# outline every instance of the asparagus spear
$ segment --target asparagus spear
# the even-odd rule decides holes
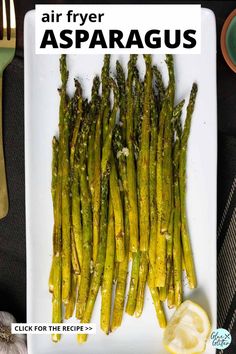
[[[120,126],[116,125],[114,130],[113,139],[113,146],[115,155],[118,162],[118,165],[119,175],[121,179],[123,192],[124,192],[124,205],[125,227],[125,234],[128,239],[129,239],[129,220],[128,215],[129,211],[128,192],[127,170],[126,162],[126,158],[127,148],[124,147],[124,143],[122,137],[122,130]]]
[[[116,126],[114,130],[114,134],[113,145],[116,156],[118,161],[119,171],[120,176],[122,181],[122,185],[124,192],[124,199],[125,221],[125,257],[122,263],[116,263],[117,274],[116,279],[117,284],[116,285],[114,304],[113,311],[111,327],[111,331],[113,331],[120,326],[122,322],[124,305],[126,285],[127,276],[128,268],[128,264],[129,256],[128,258],[129,248],[129,221],[128,214],[129,210],[128,191],[127,169],[126,162],[126,150],[122,137],[122,130],[120,126]]]
[[[174,272],[174,277],[175,299],[175,305],[178,306],[181,304],[182,300],[182,249],[181,244],[180,223],[181,219],[180,218],[181,215],[180,210],[180,201],[179,178],[179,153],[180,143],[179,138],[176,139],[174,150],[174,194],[175,201],[174,224],[174,245],[173,250]]]
[[[117,111],[119,106],[119,91],[117,86],[114,80],[110,77],[109,83],[113,90],[114,94],[114,100],[113,107],[110,119],[109,118],[108,128],[106,128],[107,134],[102,151],[101,171],[103,175],[107,165],[107,161],[111,158],[111,171],[110,182],[111,186],[110,188],[111,192],[111,196],[114,210],[115,228],[116,252],[117,261],[119,262],[123,260],[125,251],[124,244],[124,226],[122,205],[117,174],[113,153],[111,153],[113,132],[115,127]]]
[[[129,289],[128,298],[126,306],[126,311],[129,315],[133,316],[134,312],[135,312],[137,296],[138,286],[139,275],[140,259],[140,251],[138,251],[133,254],[132,269]]]
[[[83,250],[83,233],[81,215],[81,208],[79,180],[79,176],[80,168],[78,160],[78,158],[76,158],[74,162],[73,172],[73,176],[71,190],[71,194],[72,216],[72,236],[75,242],[76,251],[80,267],[80,269],[82,268]],[[77,146],[79,145],[78,143]]]
[[[162,108],[162,106],[165,96],[165,89],[161,72],[158,70],[157,66],[154,65],[153,67],[153,71],[156,81],[156,87],[158,91],[158,103],[159,113]]]
[[[140,317],[142,313],[143,309],[144,301],[145,290],[147,277],[148,273],[148,253],[146,252],[141,252],[140,260],[139,275],[139,280],[136,305],[135,311],[135,315],[136,317]]]
[[[53,262],[51,271],[50,276],[50,283],[53,288],[53,292],[52,305],[52,323],[58,323],[62,322],[62,299],[61,295],[62,283],[62,275],[61,252],[61,192],[61,176],[60,147],[58,141],[54,136],[53,141],[53,151],[52,174],[52,183],[51,187],[53,204],[54,210],[54,217],[53,240]],[[55,342],[58,342],[61,337],[59,334],[53,334],[51,339]]]
[[[68,78],[68,74],[66,60],[66,56],[62,54],[60,61],[60,68],[62,84],[60,91],[61,100],[60,107],[60,120],[59,124],[60,138],[61,161],[62,177],[62,244],[62,299],[65,304],[67,303],[69,298],[70,292],[70,285],[71,279],[70,275],[71,269],[71,262],[70,253],[71,249],[70,244],[70,207],[69,184],[70,173],[69,158],[69,114],[70,108],[67,107],[67,98],[66,91]]]
[[[103,141],[105,141],[108,130],[110,114],[110,89],[109,78],[110,72],[109,74],[110,68],[110,56],[111,55],[108,54],[104,55],[104,63],[103,65],[101,77],[102,81],[102,109],[103,129]]]
[[[90,285],[89,294],[85,310],[81,319],[81,323],[89,323],[91,319],[92,314],[95,302],[100,286],[103,273],[106,255],[107,230],[108,218],[108,214],[107,210],[108,204],[108,183],[110,172],[110,166],[107,160],[107,169],[103,175],[101,185],[102,189],[101,198],[101,212],[100,233],[101,237],[99,247],[97,259],[92,276]],[[85,342],[87,339],[87,334],[81,334],[77,336],[78,342],[81,343]]]
[[[94,147],[95,145],[94,154],[94,177],[93,184],[94,182],[93,203],[93,259],[94,265],[96,262],[98,249],[99,239],[100,217],[101,190],[101,137],[102,117],[102,113],[101,108],[99,113],[98,118],[96,125]]]
[[[157,147],[157,213],[158,217],[157,224],[157,236],[156,259],[156,280],[155,282],[157,287],[164,287],[166,279],[166,236],[165,232],[167,218],[169,222],[170,215],[171,191],[170,187],[171,177],[167,171],[167,179],[168,183],[165,187],[167,192],[164,193],[163,179],[164,171],[164,160],[163,156],[164,144],[163,140],[164,138],[165,126],[168,125],[168,129],[165,135],[170,132],[174,95],[174,84],[173,59],[171,56],[167,56],[167,61],[169,73],[169,83],[161,109],[159,119],[159,129]],[[167,154],[165,161],[165,171],[168,170],[170,153],[169,150],[169,138],[168,138],[165,150]],[[164,204],[163,199],[164,195],[167,199]]]
[[[136,162],[138,159],[140,149],[141,141],[142,122],[143,108],[144,84],[140,80],[139,73],[137,68],[135,68],[134,73],[134,139],[133,137],[134,143],[134,149]]]
[[[118,88],[115,82],[112,78],[109,78],[109,84],[110,86],[113,90],[114,96],[114,100],[112,112],[108,124],[107,122],[107,127],[103,125],[104,128],[107,133],[102,150],[102,155],[101,170],[102,176],[105,172],[107,167],[107,162],[109,159],[111,153],[112,139],[116,121],[116,117],[119,106],[119,93]]]
[[[117,86],[114,80],[110,77],[109,83],[113,90],[114,94],[114,102],[112,111],[108,126],[106,139],[102,151],[102,161],[101,165],[102,173],[103,175],[107,164],[107,162],[110,158],[111,162],[110,186],[111,196],[114,211],[115,227],[116,253],[116,260],[119,262],[123,261],[125,252],[124,239],[124,225],[122,205],[118,179],[113,153],[111,152],[112,144],[112,140],[113,132],[115,127],[117,111],[119,106],[119,91]]]
[[[143,90],[142,84],[140,81],[139,74],[137,68],[134,68],[134,144],[135,160],[137,161],[139,156],[141,136],[142,118],[142,112]],[[129,288],[128,299],[126,306],[126,312],[130,315],[134,315],[136,304],[138,288],[139,275],[140,257],[140,252],[138,248],[137,252],[130,252],[131,256],[132,264],[131,276]],[[139,200],[139,196],[138,173],[137,174],[137,189],[138,187],[137,195]]]
[[[126,137],[126,116],[125,118],[126,112],[126,101],[125,82],[125,74],[123,69],[119,61],[117,61],[116,64],[116,78],[119,91],[119,95],[120,99],[119,101],[120,115],[120,125],[122,126],[123,138],[124,140]]]
[[[101,312],[100,325],[102,330],[107,334],[109,334],[110,328],[110,318],[111,310],[112,294],[113,276],[114,272],[115,250],[115,244],[114,213],[111,199],[110,197],[109,206],[109,215],[107,235],[106,257],[103,277],[102,286],[102,295]]]
[[[163,186],[162,191],[163,195],[162,197],[164,201],[162,209],[161,230],[162,233],[165,233],[168,229],[171,214],[172,204],[172,184],[173,186],[172,177],[172,153],[173,133],[172,124],[173,110],[175,90],[175,83],[174,70],[173,57],[167,54],[166,59],[169,75],[169,85],[167,91],[168,98],[167,113],[166,122],[164,131],[163,154]]]
[[[126,140],[127,129],[126,116],[127,99],[126,96],[126,80],[124,71],[119,61],[116,61],[116,75],[117,83],[119,91],[119,101],[120,115],[119,126],[116,126],[114,133],[113,145],[116,157],[118,160],[118,165],[119,175],[121,179],[122,184],[122,188],[124,196],[124,214],[125,236],[129,239],[129,216],[128,187],[127,177],[126,158],[126,154],[127,150],[124,143]]]
[[[70,149],[70,165],[73,172],[74,165],[74,161],[76,145],[80,128],[82,120],[83,102],[82,93],[82,89],[79,81],[75,79],[76,92],[75,95],[77,99],[76,101],[77,105],[76,110],[76,118],[74,127],[71,140]]]
[[[85,117],[84,120],[81,133],[81,139],[79,151],[80,177],[81,203],[82,216],[83,226],[83,257],[82,262],[81,277],[76,308],[76,317],[80,319],[82,318],[84,313],[87,301],[89,289],[90,279],[90,270],[92,250],[92,213],[91,200],[89,188],[87,178],[87,168],[86,163],[87,147],[89,127],[89,121],[88,117]]]
[[[182,125],[181,120],[182,110],[185,103],[185,100],[182,100],[176,105],[173,111],[173,115],[172,122],[173,128],[175,131],[178,139],[181,139],[182,131]]]
[[[173,120],[174,128],[176,132],[176,140],[174,146],[173,160],[174,170],[174,220],[173,227],[174,225],[173,240],[173,277],[175,293],[175,305],[178,306],[181,304],[182,300],[182,251],[180,229],[180,202],[179,179],[179,165],[180,147],[180,143],[182,132],[181,117],[184,101],[181,101],[175,108],[173,114]]]
[[[126,253],[123,262],[117,264],[117,274],[116,279],[117,283],[116,288],[114,304],[113,315],[111,330],[113,331],[121,325],[123,314],[125,295],[127,275],[128,270],[129,252],[129,241],[130,237],[129,230],[130,232],[129,222],[129,218],[128,214],[129,212],[128,189],[127,173],[126,158],[126,154],[127,150],[124,146],[124,143],[122,137],[122,130],[120,126],[116,126],[114,133],[113,145],[116,157],[118,161],[119,173],[122,183],[122,188],[124,192],[124,204],[125,226],[125,251]]]
[[[93,195],[93,261],[95,265],[97,259],[98,247],[100,236],[99,237],[100,223],[100,217],[101,195],[101,162],[102,154],[101,156],[102,142],[102,137],[105,137],[105,131],[109,128],[103,129],[103,124],[105,121],[108,126],[108,119],[107,114],[110,110],[109,99],[110,92],[109,81],[110,55],[104,55],[104,63],[102,71],[102,96],[100,109],[97,120],[95,132],[94,151],[94,175],[93,184],[94,188]]]
[[[52,142],[52,149],[53,153],[52,164],[52,172],[51,191],[53,206],[54,216],[55,218],[56,206],[56,199],[57,193],[56,195],[57,189],[58,175],[58,171],[59,147],[59,143],[56,137],[54,135]]]
[[[154,97],[152,94],[151,105],[151,131],[150,150],[149,154],[150,154],[149,176],[150,194],[150,236],[149,253],[149,257],[150,263],[153,269],[155,269],[156,257],[156,248],[157,226],[157,216],[156,193],[156,172],[157,138],[157,114],[154,101]]]
[[[169,285],[167,299],[169,309],[177,306],[181,303],[182,299],[182,276],[181,267],[182,265],[180,233],[180,218],[179,183],[178,168],[179,170],[180,141],[182,133],[181,118],[182,110],[184,103],[183,99],[175,108],[173,114],[173,122],[174,128],[176,132],[176,141],[174,147],[173,161],[174,165],[174,213],[173,228],[174,226],[173,235],[173,268],[171,268],[169,277]]]
[[[179,173],[180,194],[181,216],[181,234],[183,249],[186,271],[187,276],[190,288],[195,288],[197,285],[196,275],[194,265],[191,247],[188,226],[187,222],[186,207],[186,170],[187,150],[188,136],[189,138],[192,116],[194,109],[197,92],[197,87],[196,83],[194,83],[191,90],[189,102],[187,109],[187,113],[183,132],[181,142],[180,152]]]
[[[110,185],[110,190],[112,203],[114,212],[115,232],[116,255],[116,261],[121,263],[124,259],[125,255],[124,232],[124,226],[123,209],[118,178],[114,157],[112,152],[111,160],[111,164]]]
[[[95,144],[95,140],[96,124],[98,118],[100,106],[100,99],[99,94],[100,80],[98,76],[95,76],[93,83],[92,91],[91,106],[90,112],[91,118],[91,127],[89,136],[88,149],[88,177],[91,194],[93,205],[94,203],[94,176],[95,156],[95,149],[97,148]]]
[[[52,141],[52,149],[53,153],[52,164],[52,172],[51,191],[53,204],[54,220],[55,222],[56,216],[56,193],[58,177],[58,161],[59,147],[59,143],[55,136]],[[53,267],[54,269],[54,258],[53,256],[50,274],[49,279],[49,291],[53,293],[54,286],[53,282],[54,274]]]
[[[138,164],[138,171],[140,182],[140,189],[139,191],[140,195],[139,206],[140,210],[139,215],[140,243],[140,250],[144,252],[148,251],[149,239],[150,228],[149,219],[150,215],[149,194],[149,149],[150,127],[150,99],[152,91],[152,68],[151,55],[144,55],[146,66],[146,74],[144,86],[144,101],[143,118],[141,136],[141,141]]]
[[[127,163],[127,184],[128,186],[127,191],[128,193],[129,211],[130,241],[130,251],[135,253],[138,249],[139,242],[138,225],[138,212],[137,203],[136,180],[135,166],[134,153],[134,149],[132,140],[133,136],[133,126],[134,128],[133,117],[134,108],[133,105],[133,81],[135,66],[137,59],[137,55],[131,55],[128,65],[128,77],[126,87],[127,105],[126,122],[127,126],[126,137],[128,150]]]

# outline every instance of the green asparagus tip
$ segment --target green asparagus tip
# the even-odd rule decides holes
[[[138,55],[134,54],[132,54],[131,53],[130,58],[128,65],[129,68],[133,68],[135,65],[137,61]]]
[[[82,94],[82,87],[78,79],[74,79],[75,86],[76,88],[76,92],[78,96],[81,96]]]
[[[68,79],[69,73],[67,69],[66,55],[62,55],[60,59],[60,70],[61,74],[62,86],[64,86],[65,87],[67,83]]]
[[[152,59],[151,55],[149,53],[148,55],[146,54],[143,55],[146,65],[151,65]]]
[[[166,54],[166,61],[167,65],[173,65],[173,60],[174,62],[173,55],[171,54]]]
[[[120,62],[119,61],[118,59],[116,62],[116,70],[118,71],[122,70],[123,72],[123,69]]]
[[[108,54],[104,55],[104,60],[102,72],[102,76],[105,75],[109,74],[107,72],[107,69],[109,72],[110,60],[110,56],[111,55]]]
[[[193,83],[192,87],[191,94],[192,99],[195,99],[198,89],[198,87],[197,83]]]
[[[123,68],[120,62],[117,59],[116,64],[116,76],[119,84],[120,83],[124,83],[125,80],[125,76]]]
[[[99,88],[100,84],[100,80],[99,76],[96,75],[94,78],[93,82],[92,93],[92,97],[98,93]]]

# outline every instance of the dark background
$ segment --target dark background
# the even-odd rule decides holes
[[[87,3],[94,3],[83,1],[49,1],[15,0],[17,19],[17,49],[16,56],[13,62],[7,69],[4,76],[4,131],[5,153],[9,188],[10,206],[9,214],[5,219],[0,221],[0,310],[10,311],[20,322],[26,322],[26,251],[25,236],[24,157],[24,101],[23,92],[24,88],[23,73],[24,64],[23,59],[23,23],[25,13],[34,8],[35,3],[45,4],[52,3],[66,3],[70,4]],[[218,88],[218,182],[218,222],[221,216],[230,187],[236,171],[236,75],[228,67],[224,61],[219,45],[220,34],[223,23],[228,15],[236,6],[236,1],[201,1],[202,6],[212,9],[215,13],[217,26],[217,45],[218,49],[217,60]],[[179,3],[166,1],[150,1],[147,3]],[[138,1],[127,1],[131,3],[143,3]],[[198,3],[200,2],[188,1],[185,3]]]

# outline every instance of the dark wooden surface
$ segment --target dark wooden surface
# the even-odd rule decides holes
[[[4,79],[4,137],[10,200],[10,211],[8,217],[0,222],[0,310],[8,310],[16,316],[18,321],[22,322],[26,321],[26,281],[25,222],[24,195],[24,126],[23,83],[23,22],[25,13],[34,8],[35,2],[42,3],[60,3],[77,4],[81,1],[49,1],[15,0],[17,19],[17,55],[12,64],[8,67]],[[236,172],[235,168],[236,164],[235,155],[231,155],[231,146],[235,146],[236,153],[236,75],[227,66],[222,56],[219,44],[220,32],[224,21],[228,15],[236,6],[236,1],[202,1],[202,6],[212,9],[216,15],[217,33],[217,44],[218,50],[217,59],[218,91],[218,122],[219,144],[218,191],[218,216],[222,214],[222,210],[231,181]],[[178,3],[166,1],[152,1],[148,3]],[[192,1],[182,1],[180,3],[200,3]],[[132,3],[144,3],[138,1]],[[93,3],[84,1],[83,3]]]

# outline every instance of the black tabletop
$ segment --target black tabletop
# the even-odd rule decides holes
[[[24,83],[23,72],[24,68],[23,55],[23,23],[25,13],[34,8],[35,4],[62,3],[74,4],[83,3],[94,3],[86,1],[63,0],[51,1],[15,0],[17,19],[17,54],[13,62],[7,69],[4,76],[4,123],[4,142],[10,202],[10,210],[8,216],[0,222],[0,310],[12,312],[20,323],[26,321],[26,253],[25,230],[24,143]],[[223,352],[236,353],[236,325],[234,321],[234,314],[236,307],[235,287],[236,272],[232,275],[230,269],[236,269],[236,261],[231,262],[227,255],[226,243],[229,230],[229,225],[234,224],[234,213],[236,205],[236,197],[234,193],[236,184],[236,75],[227,66],[222,56],[219,44],[220,33],[223,23],[228,15],[236,6],[236,1],[181,1],[180,3],[201,3],[203,7],[208,7],[215,12],[217,27],[217,45],[218,51],[217,55],[218,109],[218,231],[218,291],[218,311],[222,311],[218,315],[220,325],[230,329],[233,334],[233,345]],[[229,285],[230,280],[227,275],[233,276],[231,289],[233,294],[227,304],[221,298],[219,293]],[[148,3],[178,3],[167,1],[148,1]],[[128,3],[145,3],[137,0]],[[230,239],[233,244],[229,247],[234,247],[234,242]],[[105,1],[101,3],[111,3]]]

